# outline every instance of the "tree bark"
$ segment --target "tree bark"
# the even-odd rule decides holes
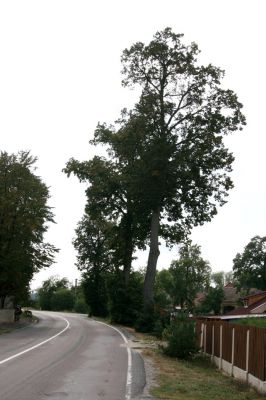
[[[129,283],[131,269],[132,259],[133,250],[132,239],[131,237],[128,237],[128,239],[126,243],[127,247],[124,256],[124,270],[123,268],[125,286],[127,287]]]
[[[125,218],[124,224],[123,235],[124,244],[123,253],[123,266],[124,282],[126,287],[128,286],[130,277],[131,267],[132,263],[133,247],[134,249],[133,241],[133,237],[132,226],[133,220],[132,216],[130,212],[128,212]]]
[[[159,236],[160,214],[159,208],[153,211],[151,219],[150,249],[148,259],[147,269],[145,277],[144,286],[143,298],[144,304],[144,311],[149,309],[153,307],[154,301],[154,286],[157,263],[157,261],[160,253],[159,248],[159,244],[158,240]]]

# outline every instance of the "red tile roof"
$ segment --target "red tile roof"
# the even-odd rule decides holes
[[[265,293],[265,297],[262,299],[258,301],[247,307],[239,307],[225,314],[226,315],[246,315],[251,314],[253,310],[262,305],[266,303],[266,291]]]

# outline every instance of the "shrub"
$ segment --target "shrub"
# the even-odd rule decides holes
[[[165,328],[163,325],[162,321],[163,320],[159,319],[155,321],[153,331],[152,333],[158,338],[161,339],[163,334],[163,332]]]
[[[82,298],[77,298],[77,299],[74,304],[74,308],[73,308],[75,312],[80,313],[84,313],[84,314],[88,313],[89,308],[84,299]]]
[[[172,357],[175,357],[183,359],[187,359],[197,352],[198,348],[196,342],[196,336],[194,326],[194,321],[189,318],[185,313],[181,313],[175,320],[171,321],[169,327],[165,329],[163,335],[163,339],[168,343],[163,348],[164,353]]]
[[[156,316],[153,307],[150,308],[150,309],[143,311],[140,313],[138,318],[135,324],[135,329],[139,332],[147,333],[151,333],[151,335],[154,331],[155,326],[156,322]]]
[[[70,289],[63,288],[59,288],[55,293],[53,293],[51,300],[51,304],[52,310],[57,311],[63,311],[67,310],[70,311],[73,309],[74,301],[73,295]]]
[[[124,278],[122,272],[118,271],[108,277],[108,291],[109,301],[108,306],[111,319],[112,322],[123,324],[129,326],[133,326],[136,321],[138,317],[139,312],[142,308],[142,298],[143,276],[139,271],[131,272],[129,282],[126,287],[124,283]]]
[[[106,317],[108,314],[108,309],[107,305],[108,301],[106,285],[106,278],[105,274],[100,272],[97,270],[92,270],[83,274],[82,281],[82,288],[85,300],[86,303],[90,311],[91,315],[99,317]]]

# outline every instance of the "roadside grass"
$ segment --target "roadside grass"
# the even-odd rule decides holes
[[[251,325],[253,326],[266,328],[266,319],[265,317],[261,317],[255,318],[256,317],[252,317],[248,318],[243,318],[235,320],[230,321],[231,323],[245,325]]]
[[[158,384],[151,389],[151,394],[159,399],[178,400],[229,400],[258,400],[264,398],[247,385],[225,375],[211,364],[209,359],[202,356],[198,356],[194,359],[190,361],[185,361],[169,358],[160,352],[149,349],[144,351],[144,356],[151,357],[156,373],[156,383]]]
[[[134,336],[146,346],[142,353],[143,357],[149,359],[154,369],[156,384],[151,387],[150,394],[158,399],[171,400],[261,400],[265,397],[256,393],[254,389],[243,383],[225,374],[214,366],[211,362],[209,358],[202,355],[197,355],[194,359],[187,361],[171,358],[162,353],[158,348],[161,342],[154,337],[140,333],[134,332]]]

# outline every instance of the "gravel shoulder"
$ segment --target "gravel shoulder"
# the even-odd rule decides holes
[[[130,348],[135,352],[136,352],[142,357],[144,365],[145,373],[145,384],[142,393],[138,396],[133,398],[136,400],[158,400],[150,394],[150,389],[156,386],[156,382],[155,378],[156,374],[155,367],[152,361],[152,359],[149,355],[149,350],[156,349],[158,345],[158,341],[154,340],[154,338],[137,332],[131,328],[124,328],[128,335]]]

